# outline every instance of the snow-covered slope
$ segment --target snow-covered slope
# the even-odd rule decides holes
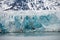
[[[60,10],[60,0],[2,0],[4,1],[0,1],[0,5],[3,10]]]

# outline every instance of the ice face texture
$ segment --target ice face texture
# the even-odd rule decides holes
[[[2,15],[1,13],[0,20],[0,32],[36,32],[40,31],[38,32],[45,31],[60,31],[60,20],[57,15],[53,14],[49,14],[45,15],[44,14],[39,16],[38,15],[34,15],[30,16],[26,15],[20,16],[22,15],[15,15],[17,14],[13,15],[9,15],[5,16],[5,14]]]

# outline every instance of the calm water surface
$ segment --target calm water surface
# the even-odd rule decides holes
[[[0,40],[60,40],[60,32],[35,32],[33,33],[11,33],[1,34],[0,32]]]

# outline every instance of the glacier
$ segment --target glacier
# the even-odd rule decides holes
[[[1,0],[0,3],[0,8],[1,8],[6,11],[9,10],[60,10],[60,0],[55,1],[57,0]]]
[[[0,12],[0,32],[3,32],[1,33],[6,32],[39,32],[43,31],[41,32],[46,31],[60,31],[60,17],[57,15],[60,15],[59,12],[60,14],[60,12],[52,11],[48,11],[44,12],[46,11],[40,11],[42,12],[38,11],[34,12],[36,11],[2,11],[4,12]]]
[[[48,31],[60,31],[60,10],[59,12],[60,8],[60,0],[55,1],[57,0],[0,0],[0,32],[3,32],[1,33],[6,32],[35,32]]]

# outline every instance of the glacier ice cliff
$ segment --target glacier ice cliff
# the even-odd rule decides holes
[[[39,13],[37,11],[38,15],[35,15],[35,14],[33,15],[34,11],[31,16],[28,12],[22,12],[22,13],[21,12],[18,13],[18,12],[17,13],[16,12],[13,14],[13,12],[12,13],[6,13],[6,12],[5,13],[0,13],[0,32],[41,32],[41,31],[60,31],[60,19],[57,14],[60,14],[56,12],[56,13],[51,13],[49,12],[49,14],[46,15],[43,12],[42,13],[39,12]],[[24,13],[27,13],[27,14],[24,14]],[[43,14],[41,15],[41,14]],[[47,12],[48,13],[48,12]],[[20,14],[21,13],[21,14]],[[24,15],[23,14],[24,14]]]
[[[60,0],[55,1],[57,0],[0,0],[0,32],[36,32],[36,31],[40,32],[43,31],[60,31],[60,12],[56,12],[60,10]],[[47,13],[47,11],[48,11],[48,12]],[[49,11],[50,11],[50,12],[49,13]],[[27,31],[27,30],[28,30],[29,31]]]

